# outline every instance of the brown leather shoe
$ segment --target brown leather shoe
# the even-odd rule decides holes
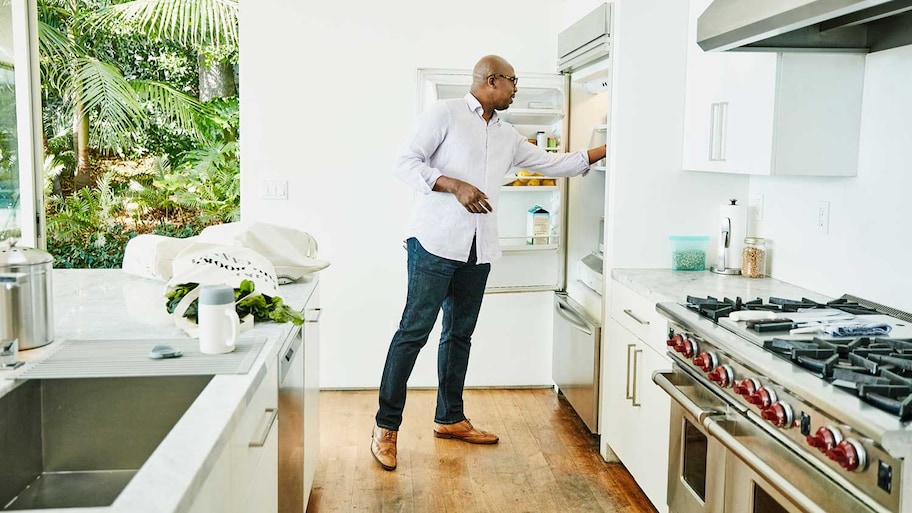
[[[499,440],[498,436],[482,430],[474,428],[468,419],[454,424],[439,424],[435,423],[434,432],[434,437],[439,438],[448,439],[453,438],[475,444],[496,444]]]
[[[377,462],[386,470],[394,470],[397,465],[397,438],[398,432],[374,426],[372,434],[371,452]]]

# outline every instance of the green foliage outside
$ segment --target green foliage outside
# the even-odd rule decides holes
[[[194,235],[207,225],[238,220],[240,203],[238,94],[200,101],[199,74],[217,63],[232,65],[237,61],[237,1],[228,0],[38,0],[45,145],[45,179],[48,249],[55,257],[55,267],[94,268],[120,267],[126,242],[140,232],[182,237]],[[0,134],[0,153],[3,149],[4,134]]]

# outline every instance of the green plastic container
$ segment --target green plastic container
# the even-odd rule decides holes
[[[706,253],[710,237],[708,236],[669,236],[669,240],[671,244],[671,266],[672,270],[681,271],[704,271],[706,267]]]

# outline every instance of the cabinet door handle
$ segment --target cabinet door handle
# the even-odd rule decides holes
[[[727,123],[729,102],[720,102],[720,119],[719,142],[719,161],[726,161],[727,157]]]
[[[642,350],[638,349],[633,352],[633,375],[632,382],[633,380],[631,399],[632,406],[636,407],[640,407],[641,405],[637,400],[637,375],[638,357],[642,352]]]
[[[310,323],[317,323],[322,313],[322,308],[313,308],[305,311],[305,322]],[[307,312],[314,312],[315,316],[311,318],[307,318]]]
[[[708,161],[716,161],[717,159],[716,155],[718,130],[719,103],[711,103],[710,108],[709,144],[709,152]]]
[[[631,309],[624,309],[623,312],[627,315],[634,319],[637,322],[642,325],[650,325],[650,321],[645,321],[641,319],[634,314]]]
[[[625,376],[626,383],[625,384],[625,398],[629,400],[633,398],[631,390],[630,370],[631,366],[631,349],[635,347],[635,344],[627,344],[627,364]]]
[[[269,419],[266,424],[265,428],[257,440],[249,442],[249,447],[254,448],[259,448],[264,446],[274,423],[277,419],[278,409],[274,408],[267,408],[264,412],[270,415]]]
[[[717,102],[711,104],[710,121],[709,161],[725,161],[727,152],[727,120],[728,102]]]

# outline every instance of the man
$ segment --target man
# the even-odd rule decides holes
[[[497,444],[499,437],[474,427],[464,415],[462,397],[471,343],[491,263],[500,257],[495,211],[497,195],[505,175],[515,166],[541,172],[548,176],[573,176],[587,173],[590,164],[605,157],[606,146],[568,154],[552,154],[535,146],[511,126],[502,122],[496,112],[507,109],[514,99],[518,79],[511,64],[497,55],[484,56],[474,67],[472,87],[466,97],[438,102],[422,115],[397,158],[394,168],[396,175],[419,193],[407,231],[408,269],[408,293],[400,324],[391,342],[381,380],[378,411],[372,435],[371,454],[385,470],[395,470],[397,463],[397,437],[406,398],[407,383],[419,352],[426,342],[439,312],[443,308],[441,337],[438,350],[438,388],[434,436],[479,444]]]

